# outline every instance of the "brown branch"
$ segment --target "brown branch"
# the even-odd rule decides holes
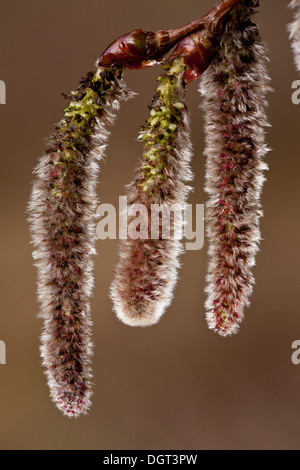
[[[179,42],[191,34],[205,30],[210,35],[218,35],[221,31],[227,18],[228,13],[243,0],[223,0],[215,7],[205,15],[183,26],[173,30],[166,31],[162,30],[157,32],[146,31],[142,29],[138,29],[121,36],[108,47],[100,57],[97,62],[97,66],[115,66],[136,69],[140,69],[150,67],[162,61],[163,57]]]
[[[159,31],[155,34],[158,47],[161,51],[165,46],[168,50],[185,37],[190,34],[197,32],[201,30],[206,29],[213,27],[215,31],[229,11],[230,11],[242,1],[240,0],[223,0],[215,7],[206,14],[195,20],[183,26],[173,30],[165,31]]]

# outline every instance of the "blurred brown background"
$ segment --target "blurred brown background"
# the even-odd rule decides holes
[[[61,415],[51,402],[39,355],[39,338],[42,321],[37,318],[36,271],[32,265],[31,248],[25,211],[31,188],[32,170],[44,149],[44,141],[62,115],[65,103],[61,93],[74,89],[107,45],[118,36],[137,27],[153,30],[177,27],[203,14],[214,5],[214,0],[165,1],[123,0],[63,0],[38,1],[0,0],[0,77],[7,85],[7,105],[0,105],[1,205],[1,300],[0,337],[7,345],[7,365],[0,365],[0,449],[299,449],[300,427],[300,368],[291,363],[291,343],[300,337],[299,296],[299,131],[300,106],[291,103],[291,83],[299,78],[294,69],[285,25],[292,19],[287,0],[263,0],[259,21],[263,38],[270,45],[270,72],[275,92],[270,95],[269,117],[273,127],[268,132],[268,141],[273,150],[268,156],[269,169],[263,195],[264,215],[261,225],[263,239],[255,270],[256,284],[252,300],[239,334],[225,340],[207,329],[204,308],[204,289],[207,261],[207,242],[201,251],[185,253],[182,258],[183,265],[172,305],[158,325],[148,329],[135,329],[122,325],[115,317],[108,294],[117,253],[117,241],[98,241],[95,275],[96,285],[92,301],[95,353],[93,362],[94,384],[93,406],[88,416],[73,421]],[[143,146],[135,140],[140,126],[145,121],[159,67],[146,71],[126,72],[127,84],[139,94],[135,99],[123,104],[102,169],[98,191],[101,202],[117,204],[119,195],[124,195],[124,185],[129,182]],[[188,100],[192,117],[194,191],[189,203],[202,203],[207,199],[204,191],[203,122],[196,82],[188,89]]]

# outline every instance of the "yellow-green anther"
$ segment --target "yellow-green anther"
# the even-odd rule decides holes
[[[179,101],[177,102],[176,102],[173,104],[175,108],[180,109],[184,109],[185,107],[184,103]]]
[[[162,129],[167,129],[169,126],[169,122],[165,119],[163,120],[162,120],[160,124]]]

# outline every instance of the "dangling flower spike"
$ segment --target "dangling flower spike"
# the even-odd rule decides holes
[[[36,177],[30,203],[32,237],[35,247],[34,256],[38,270],[38,291],[41,308],[40,316],[44,318],[41,351],[52,398],[58,407],[68,416],[77,416],[81,413],[85,413],[90,405],[91,387],[90,359],[92,350],[90,309],[88,300],[93,287],[92,256],[95,252],[95,230],[94,221],[97,202],[96,191],[96,180],[98,172],[98,161],[103,158],[105,145],[114,116],[114,111],[118,109],[120,101],[130,96],[126,89],[122,80],[122,70],[117,68],[98,68],[96,72],[89,73],[86,78],[82,80],[78,90],[65,97],[70,100],[62,120],[49,140],[46,151],[35,171]]]
[[[218,54],[202,78],[200,91],[204,98],[203,105],[205,116],[207,167],[206,176],[206,190],[209,195],[206,211],[206,219],[210,258],[207,290],[208,298],[206,303],[208,326],[224,337],[236,332],[244,315],[244,307],[249,304],[249,299],[254,281],[252,270],[260,239],[259,219],[262,214],[260,196],[264,179],[263,172],[267,167],[263,160],[268,150],[265,142],[264,127],[268,126],[265,112],[266,104],[266,93],[270,90],[269,79],[266,68],[266,50],[256,25],[250,19],[259,2],[255,0],[243,0],[239,6],[232,12],[221,41]]]
[[[143,214],[144,220],[139,223],[146,226],[146,230],[136,234],[136,238],[128,238],[122,242],[119,255],[120,260],[115,272],[115,278],[111,291],[116,313],[123,322],[132,326],[147,326],[157,322],[172,299],[172,291],[177,279],[178,257],[181,250],[181,242],[174,238],[176,214],[171,212],[170,230],[165,240],[162,233],[163,228],[161,218],[156,240],[151,237],[151,208],[169,209],[178,205],[179,210],[183,208],[189,188],[185,183],[191,179],[189,164],[191,154],[190,145],[189,121],[184,99],[183,77],[185,70],[184,63],[176,62],[165,67],[166,73],[159,78],[160,83],[152,102],[151,114],[146,127],[139,136],[146,143],[141,166],[137,169],[135,178],[128,189],[129,207],[136,205]],[[132,224],[137,215],[131,213],[127,223]]]
[[[292,42],[292,47],[294,55],[295,63],[297,69],[300,73],[300,0],[292,0],[291,4],[290,2],[290,7],[294,9],[295,13],[294,21],[289,25],[290,38]]]

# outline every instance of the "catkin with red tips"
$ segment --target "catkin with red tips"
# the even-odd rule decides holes
[[[292,47],[294,55],[295,64],[298,71],[300,72],[300,0],[292,0],[289,6],[295,10],[294,19],[294,20],[289,26],[290,38],[292,42]]]
[[[99,69],[95,72],[89,73],[77,90],[66,97],[70,102],[65,112],[63,120],[59,122],[54,133],[49,140],[46,152],[35,171],[36,176],[29,206],[32,236],[35,248],[34,256],[38,272],[38,294],[41,307],[40,316],[45,320],[41,338],[41,351],[52,399],[60,410],[70,418],[86,412],[90,405],[90,398],[92,393],[90,364],[92,348],[91,335],[91,322],[89,300],[93,286],[93,269],[92,256],[95,252],[95,214],[97,202],[96,189],[96,180],[98,172],[98,162],[104,155],[105,146],[109,133],[107,129],[113,123],[115,111],[119,106],[120,100],[125,99],[129,96],[122,80],[122,70],[115,68]]]
[[[131,326],[148,326],[157,323],[172,300],[173,290],[177,280],[177,271],[179,267],[179,255],[182,250],[180,239],[176,237],[176,229],[181,228],[180,212],[183,212],[189,188],[186,183],[192,178],[189,162],[191,157],[191,149],[188,114],[184,101],[185,90],[183,83],[183,75],[186,68],[181,58],[166,66],[167,72],[159,79],[160,83],[152,103],[150,118],[145,129],[141,134],[141,138],[146,142],[141,166],[136,170],[134,181],[128,186],[128,201],[129,211],[136,203],[145,208],[140,224],[148,227],[145,234],[137,234],[136,238],[130,236],[120,244],[119,259],[111,289],[111,294],[116,314],[121,321]],[[153,219],[152,209],[155,205],[165,210],[167,221],[159,220],[159,229],[155,239],[151,230]],[[163,229],[168,220],[170,224],[170,232],[164,236]],[[136,215],[131,213],[128,218],[128,224],[134,223]],[[175,215],[172,211],[168,219],[168,211],[171,207],[175,209]]]
[[[206,170],[206,190],[209,195],[206,211],[206,220],[210,259],[207,281],[208,298],[206,304],[208,326],[223,336],[238,332],[239,324],[244,316],[244,307],[248,305],[254,282],[252,271],[260,239],[259,219],[262,215],[260,197],[264,179],[264,171],[267,167],[263,160],[268,150],[266,145],[264,128],[268,125],[265,111],[266,105],[266,92],[270,90],[268,73],[266,67],[266,49],[260,37],[258,28],[250,19],[259,3],[255,0],[244,0],[231,14],[216,57],[203,76],[200,85],[200,93],[204,96],[203,105],[205,117],[207,169]]]

